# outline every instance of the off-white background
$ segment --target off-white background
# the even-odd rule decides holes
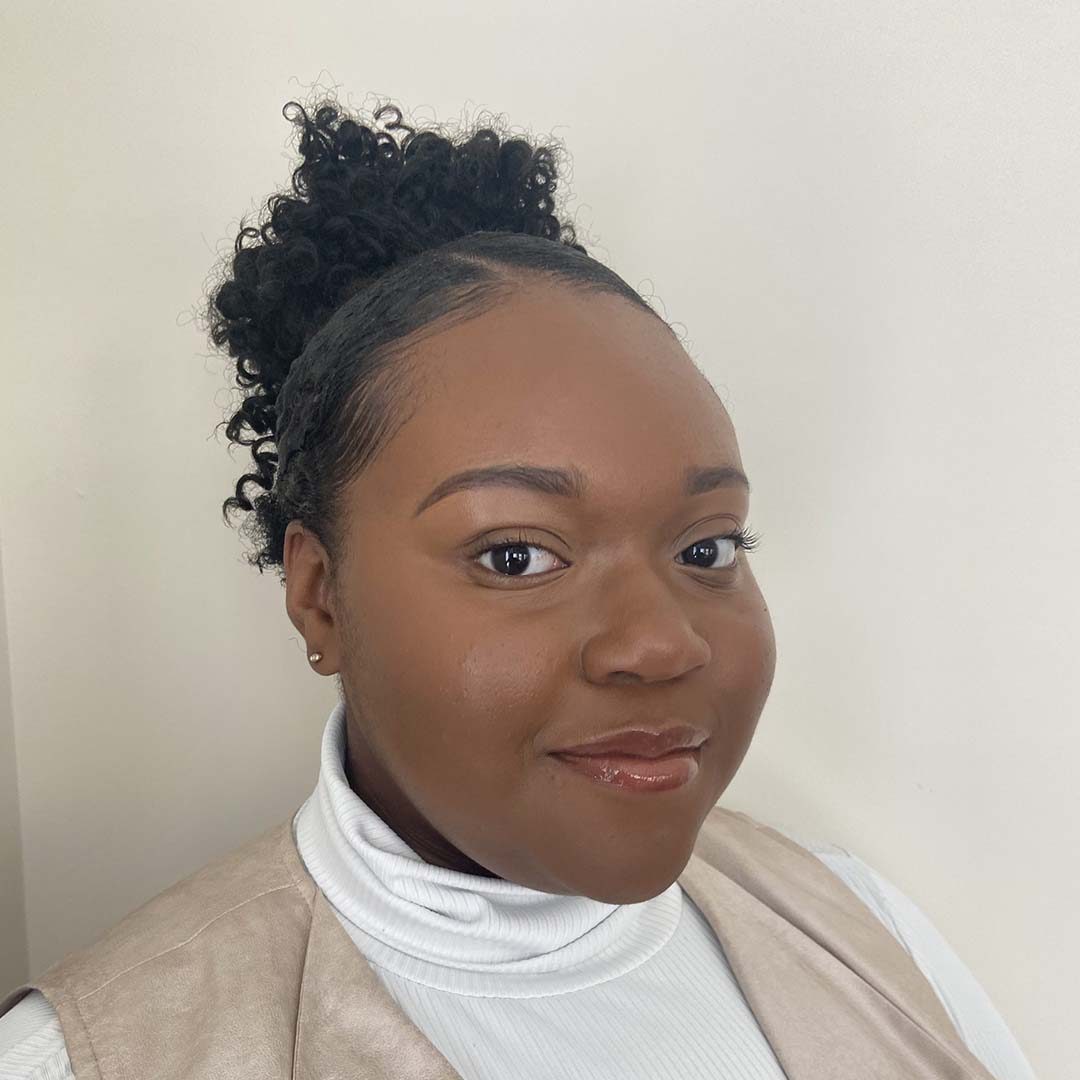
[[[320,84],[358,108],[390,95],[420,119],[458,124],[490,108],[524,133],[557,135],[572,156],[568,204],[588,244],[675,320],[730,408],[753,487],[751,524],[763,537],[751,561],[775,619],[778,673],[752,749],[722,803],[847,846],[901,886],[933,919],[990,993],[1042,1078],[1075,1075],[1073,1027],[1080,950],[1077,792],[1080,610],[1080,290],[1080,4],[1039,3],[573,2],[375,3],[98,3],[8,3],[0,15],[4,224],[0,486],[3,618],[0,622],[0,989],[43,969],[185,874],[285,817],[309,793],[335,685],[310,671],[277,582],[242,563],[243,539],[222,525],[219,506],[251,459],[212,433],[231,405],[226,368],[193,319],[206,278],[245,214],[286,183],[296,158],[283,104]]]

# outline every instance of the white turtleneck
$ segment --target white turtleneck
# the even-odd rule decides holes
[[[437,867],[425,862],[350,789],[345,773],[345,705],[336,705],[324,729],[317,787],[294,816],[293,828],[300,856],[347,932],[399,1006],[466,1080],[544,1080],[569,1074],[592,1080],[643,1078],[653,1080],[785,1080],[782,1069],[744,999],[712,929],[677,881],[657,896],[640,903],[620,905],[535,890],[507,881]],[[983,988],[914,903],[849,851],[827,844],[808,843],[780,829],[809,850],[851,887],[911,954],[935,990],[966,1044],[998,1080],[1036,1080],[1022,1052]],[[58,1019],[48,1002],[35,990],[0,1019],[0,1080],[68,1080],[72,1075]]]

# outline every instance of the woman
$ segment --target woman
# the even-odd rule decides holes
[[[0,1000],[0,1076],[115,1080],[138,1077],[680,1078],[1020,1078],[1032,1075],[1016,1043],[980,987],[913,904],[847,851],[810,845],[717,803],[744,759],[775,674],[773,626],[746,556],[757,540],[747,529],[749,487],[728,413],[669,327],[619,275],[590,257],[554,211],[555,153],[484,128],[459,141],[405,127],[396,109],[381,132],[324,103],[311,115],[296,105],[303,161],[263,229],[241,229],[231,273],[212,296],[212,340],[235,357],[246,398],[227,426],[229,438],[251,448],[255,464],[224,507],[249,512],[257,568],[276,567],[314,672],[337,676],[341,696],[324,729],[317,789],[291,818],[154,897],[103,936]]]

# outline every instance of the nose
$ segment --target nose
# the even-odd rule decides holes
[[[650,682],[674,679],[708,663],[711,658],[709,641],[696,630],[685,600],[659,575],[640,569],[632,583],[623,578],[623,584],[616,588],[607,582],[600,591],[608,599],[600,602],[601,611],[588,621],[598,628],[584,640],[581,651],[582,671],[590,681],[601,683],[615,679]]]

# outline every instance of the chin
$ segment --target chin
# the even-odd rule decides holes
[[[647,881],[638,879],[631,882],[625,880],[604,886],[597,885],[589,891],[581,894],[600,902],[617,905],[635,904],[652,899],[667,890],[677,878],[677,874],[669,877],[665,876]]]
[[[632,904],[649,900],[667,890],[682,873],[692,854],[693,842],[692,836],[684,849],[675,843],[664,847],[664,857],[648,864],[640,858],[621,856],[603,862],[594,856],[587,856],[581,873],[576,875],[569,891],[609,904]]]

